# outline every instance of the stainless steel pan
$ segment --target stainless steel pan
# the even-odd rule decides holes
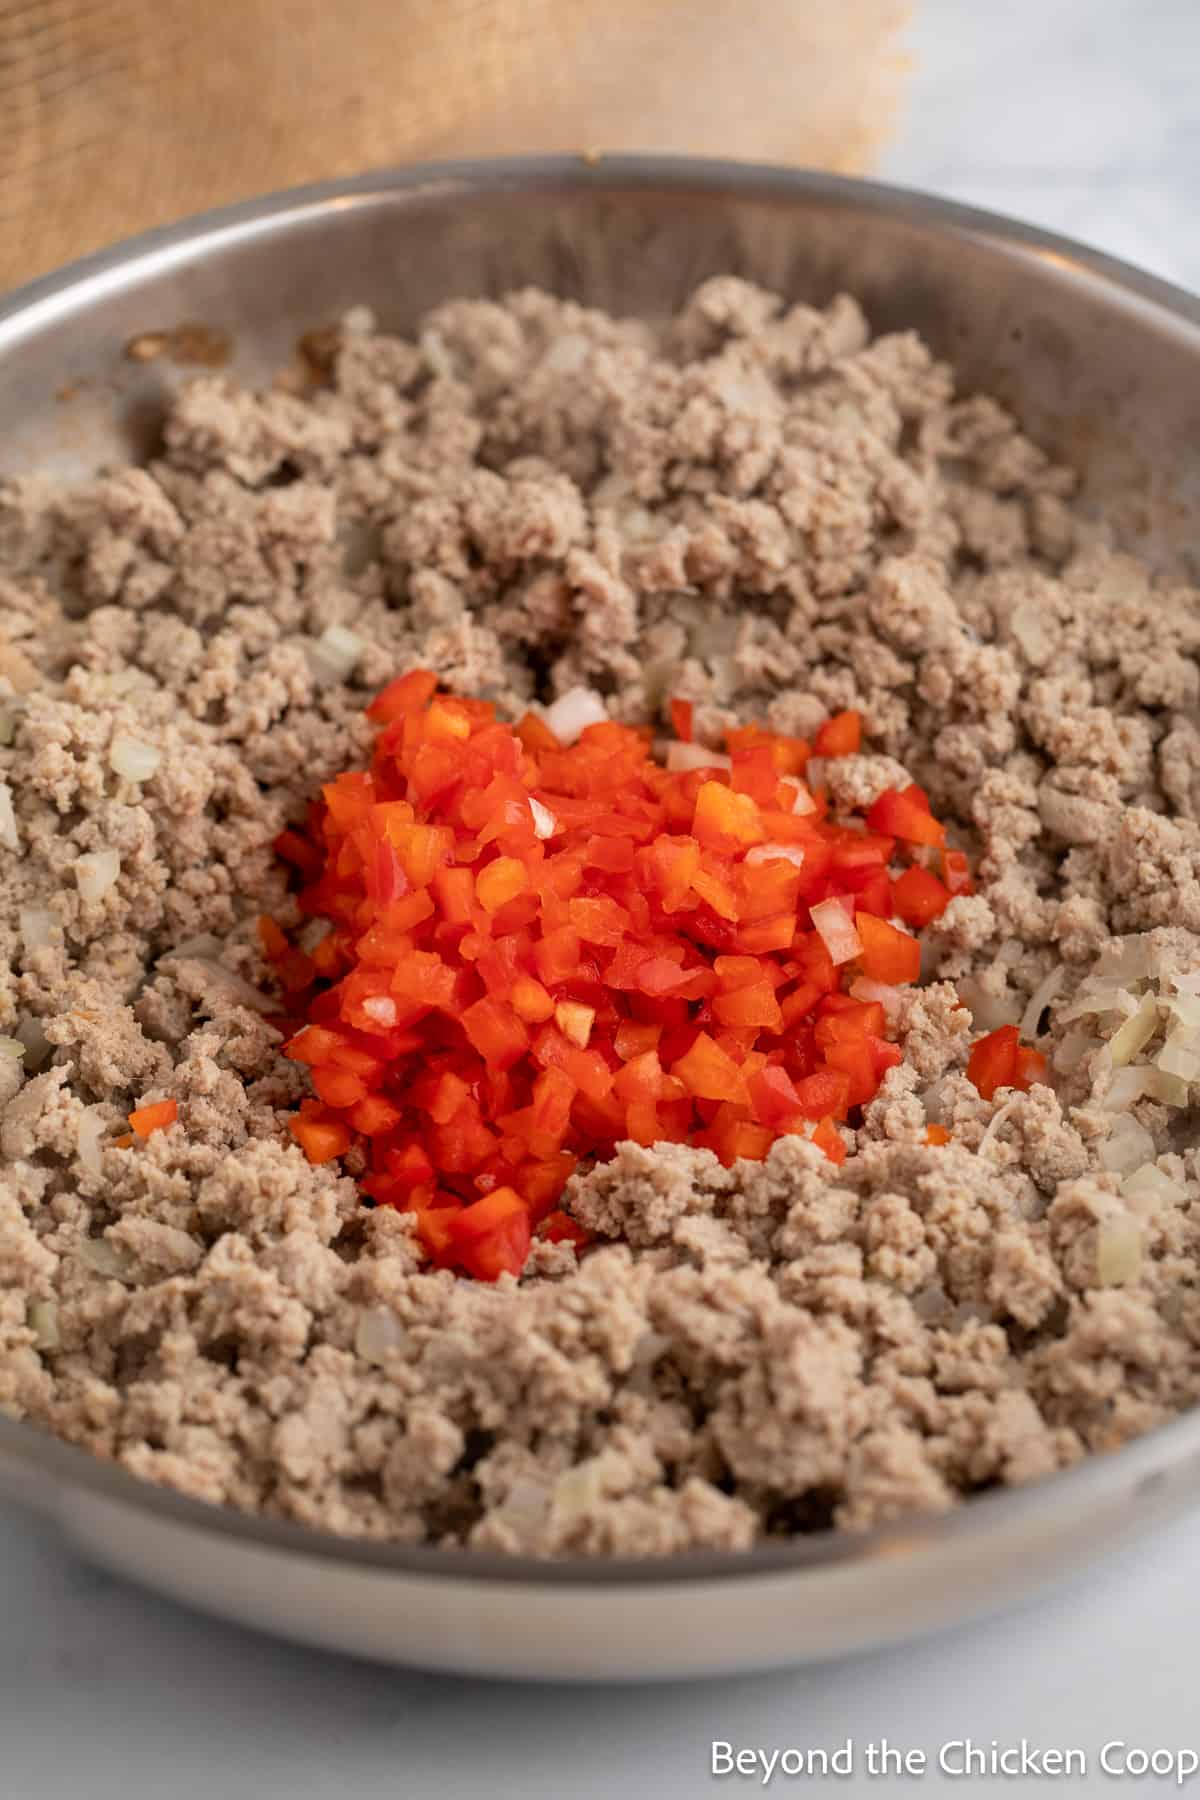
[[[236,371],[253,379],[285,363],[299,334],[357,302],[371,305],[386,325],[406,325],[437,300],[534,282],[620,312],[663,314],[706,274],[734,270],[807,300],[852,289],[879,328],[914,326],[957,364],[964,377],[1013,405],[1034,434],[1083,470],[1086,500],[1115,520],[1129,546],[1183,572],[1200,566],[1200,304],[1175,289],[1061,239],[938,200],[826,177],[711,162],[619,158],[592,165],[565,159],[423,167],[276,196],[145,237],[22,290],[0,309],[0,471],[46,468],[69,475],[143,450],[152,439],[172,372],[167,364],[133,365],[123,351],[134,335],[195,320],[234,334]],[[822,1535],[745,1554],[562,1564],[361,1544],[216,1509],[149,1486],[27,1427],[0,1419],[0,1494],[50,1516],[81,1550],[114,1569],[204,1608],[306,1641],[389,1660],[467,1672],[578,1680],[715,1673],[833,1656],[948,1625],[1024,1598],[1186,1507],[1200,1492],[1200,1416],[1192,1414],[1122,1450],[1022,1491],[984,1496],[946,1518],[905,1523],[857,1539]]]

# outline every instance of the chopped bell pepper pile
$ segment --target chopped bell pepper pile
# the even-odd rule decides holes
[[[416,1212],[421,1239],[435,1262],[487,1280],[522,1269],[534,1233],[584,1242],[586,1234],[557,1205],[572,1171],[626,1140],[705,1145],[723,1161],[762,1158],[781,1133],[803,1133],[839,1163],[847,1152],[838,1124],[870,1100],[902,1051],[888,1036],[883,1003],[848,991],[860,979],[893,987],[919,978],[919,930],[971,882],[918,787],[884,793],[861,820],[833,822],[823,793],[804,784],[810,744],[752,725],[730,731],[712,767],[666,768],[653,758],[651,732],[612,722],[589,725],[572,746],[561,745],[539,714],[504,724],[488,703],[438,693],[434,674],[417,669],[389,684],[368,709],[379,730],[370,769],[347,772],[325,786],[303,829],[288,829],[275,844],[300,877],[299,906],[332,926],[310,957],[267,919],[261,937],[300,1028],[285,1051],[309,1068],[313,1089],[291,1128],[312,1162],[331,1161],[359,1144],[368,1166],[360,1184],[375,1202]],[[862,719],[850,711],[826,721],[814,744],[828,758],[860,747]],[[669,710],[680,742],[691,740],[692,708],[678,701]]]

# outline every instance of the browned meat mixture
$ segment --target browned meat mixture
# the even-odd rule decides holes
[[[817,312],[725,278],[707,283],[665,329],[612,319],[536,292],[442,306],[410,343],[347,320],[327,387],[256,395],[204,374],[178,396],[158,459],[62,493],[31,477],[0,497],[0,1151],[0,1406],[159,1483],[343,1533],[547,1553],[658,1553],[945,1508],[988,1486],[1029,1481],[1144,1431],[1200,1398],[1199,1171],[1187,1129],[1200,1075],[1200,610],[1195,592],[1157,582],[1072,511],[1072,485],[989,399],[955,397],[953,376],[912,334],[875,338],[851,298]],[[365,695],[413,662],[512,708],[584,682],[624,719],[658,718],[668,692],[693,698],[701,736],[754,717],[804,735],[836,708],[862,709],[872,750],[830,767],[836,798],[860,803],[907,772],[976,860],[980,886],[929,932],[928,983],[903,1003],[904,1065],[890,1073],[841,1171],[796,1137],[728,1173],[706,1151],[632,1148],[572,1183],[567,1204],[606,1244],[584,1255],[543,1243],[519,1286],[425,1272],[405,1216],[363,1207],[349,1175],[309,1166],[284,1129],[305,1074],[281,1057],[252,919],[263,910],[295,922],[270,841],[324,777],[363,759]],[[984,1102],[962,1073],[973,1037],[1020,1020],[1050,1059],[1054,1084]],[[176,1097],[180,1122],[134,1148],[115,1147],[131,1106]],[[929,1120],[953,1132],[945,1149],[925,1144]]]

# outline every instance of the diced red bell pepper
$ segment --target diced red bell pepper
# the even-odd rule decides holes
[[[672,726],[676,736],[682,742],[691,743],[693,735],[693,718],[694,710],[692,702],[681,699],[671,699],[669,708]]]
[[[914,844],[937,847],[944,845],[945,828],[931,816],[927,797],[918,786],[912,784],[903,790],[889,789],[879,796],[867,813],[867,823],[871,830],[897,837]]]
[[[861,747],[862,735],[862,716],[857,710],[845,710],[834,715],[823,723],[819,728],[813,741],[813,753],[819,757],[840,757],[857,753]]]
[[[918,981],[920,974],[920,945],[917,939],[872,914],[860,911],[855,914],[855,924],[862,946],[860,965],[864,974],[870,979],[889,985],[901,985]]]
[[[833,1162],[838,1165],[844,1162],[848,1153],[845,1142],[831,1118],[821,1119],[810,1140]]]
[[[144,1140],[158,1130],[168,1127],[176,1121],[178,1114],[178,1105],[174,1099],[150,1103],[135,1109],[127,1115],[129,1124],[136,1135]]]
[[[503,1273],[518,1275],[525,1264],[532,1237],[532,1226],[528,1206],[512,1187],[501,1187],[462,1209],[448,1224],[449,1251],[468,1273],[480,1279],[494,1281]]]
[[[1019,1046],[1019,1033],[1016,1025],[1007,1025],[999,1028],[977,1041],[972,1048],[967,1064],[967,1075],[984,1099],[990,1100],[1000,1087],[1014,1085],[1017,1071],[1017,1058]]]
[[[906,870],[892,885],[892,896],[895,913],[908,924],[920,929],[942,914],[951,897],[949,889],[930,871],[915,865]]]

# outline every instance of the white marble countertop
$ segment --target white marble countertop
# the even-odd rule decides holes
[[[0,1510],[0,1791],[7,1800],[113,1799],[242,1800],[518,1795],[524,1800],[642,1794],[683,1797],[752,1783],[710,1779],[709,1740],[768,1748],[888,1739],[932,1753],[953,1738],[1084,1748],[1091,1768],[1101,1745],[1114,1737],[1150,1749],[1200,1743],[1195,1696],[1193,1595],[1200,1570],[1200,1519],[1163,1534],[1074,1592],[1011,1618],[902,1651],[823,1669],[688,1687],[575,1691],[501,1687],[377,1669],[275,1643],[185,1612],[83,1566],[45,1528]],[[884,164],[886,177],[1019,215],[1091,241],[1182,283],[1200,287],[1200,241],[1190,230],[1193,193],[1200,178],[1200,116],[1192,103],[1200,54],[1200,0],[920,0],[908,126]],[[933,1774],[913,1783],[775,1780],[774,1789],[878,1793],[963,1788],[997,1796],[1038,1784],[1004,1776],[965,1783]],[[1170,1783],[1110,1780],[1095,1771],[1068,1792],[1166,1793]]]

